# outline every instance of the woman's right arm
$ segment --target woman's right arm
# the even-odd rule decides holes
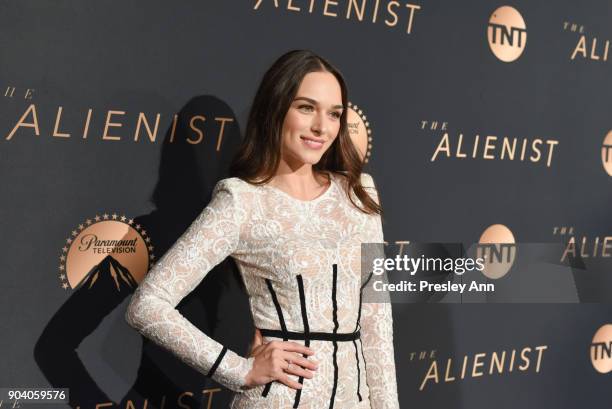
[[[288,374],[312,378],[311,370],[316,370],[316,363],[303,358],[301,354],[312,355],[312,350],[298,343],[278,341],[257,345],[248,359],[233,352],[206,335],[180,314],[176,307],[181,300],[195,288],[212,268],[235,251],[238,245],[241,226],[247,218],[247,212],[243,207],[245,202],[237,199],[235,190],[230,189],[231,181],[222,180],[215,187],[212,200],[186,231],[154,266],[137,288],[128,307],[125,318],[127,322],[145,336],[166,349],[195,369],[235,392],[241,392],[246,388],[264,384],[276,380],[298,390],[302,385],[291,379]],[[295,364],[287,370],[289,360]]]
[[[181,300],[195,288],[212,268],[234,252],[238,245],[240,228],[247,216],[229,185],[232,181],[222,180],[215,187],[212,200],[180,238],[151,269],[134,293],[125,316],[127,322],[145,336],[171,352],[180,359],[195,369],[234,391],[239,392],[245,385],[247,375],[252,368],[253,358],[245,358],[228,349],[205,334],[192,324],[175,308]]]

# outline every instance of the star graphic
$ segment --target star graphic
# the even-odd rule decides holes
[[[65,289],[69,288],[68,287],[68,284],[66,283],[65,283],[61,286]]]
[[[63,252],[67,252],[68,248],[65,246],[62,248]]]
[[[67,241],[66,242],[69,244],[73,241],[69,238],[65,240]]]
[[[78,233],[74,230],[71,232],[72,236],[76,236]]]
[[[145,234],[147,234],[145,230],[143,229],[141,232],[142,235],[145,236],[147,235]]]
[[[100,221],[100,216],[96,215],[95,217],[95,221],[97,222]]]
[[[59,269],[60,271],[64,271],[65,267],[64,269],[64,265],[60,264]]]
[[[79,229],[81,229],[81,231],[84,227],[84,225],[83,224],[79,224]]]
[[[65,261],[66,258],[63,254],[61,257],[60,255],[60,260],[63,261]]]
[[[149,256],[150,260],[153,260],[154,259],[154,255],[152,254]]]
[[[126,218],[123,214],[120,219],[122,222],[125,222]]]
[[[153,251],[154,247],[150,245],[151,246],[148,246],[149,251]]]
[[[119,216],[115,213],[113,213],[112,216],[113,220],[116,220],[118,217]]]
[[[92,222],[91,219],[87,219],[86,222],[87,225],[91,225]]]
[[[109,215],[105,213],[106,214],[103,214],[104,221],[105,219],[106,221],[109,217]]]
[[[150,242],[150,238],[148,237],[146,237],[145,240],[148,244]]]
[[[129,219],[128,224],[131,225],[133,224],[134,220],[133,219]]]
[[[139,230],[141,226],[138,224],[134,227],[138,230]]]
[[[61,274],[60,277],[61,280],[64,280],[66,278],[65,274]]]

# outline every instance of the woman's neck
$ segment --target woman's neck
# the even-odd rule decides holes
[[[302,200],[310,200],[318,196],[328,188],[330,182],[329,178],[325,176],[325,172],[315,171],[311,164],[303,164],[300,166],[291,167],[285,162],[281,161],[275,175],[270,182],[271,185],[284,191],[292,196]]]

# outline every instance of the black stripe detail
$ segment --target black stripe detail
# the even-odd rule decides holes
[[[355,354],[357,369],[357,393],[358,399],[361,403],[362,397],[360,393],[360,371],[359,358],[357,345],[356,340],[353,340],[353,344],[355,349]]]
[[[303,324],[305,335],[310,333],[308,320],[306,308],[305,295],[303,280],[301,275],[297,275],[297,278],[299,293],[301,309]]]
[[[337,333],[339,326],[337,315],[337,300],[336,296],[337,290],[337,264],[333,264],[333,278],[332,293],[333,313],[334,329],[334,333]]]
[[[332,295],[333,311],[334,331],[334,335],[337,331],[339,326],[337,316],[337,301],[336,297],[337,289],[337,264],[333,264],[333,276]],[[335,396],[337,388],[338,376],[338,372],[337,355],[338,345],[336,341],[333,341],[334,348],[333,353],[334,376],[332,392],[330,400],[330,404],[329,409],[333,409],[334,405]]]
[[[206,376],[208,377],[212,377],[220,364],[222,360],[228,349],[228,348],[224,346],[221,351],[216,360],[208,372]]]
[[[360,402],[363,400],[360,391],[360,364],[357,344],[355,339],[353,343],[355,349],[355,353],[357,370],[357,395]],[[372,276],[371,272],[370,275],[366,281],[366,282],[361,288],[359,294],[358,315],[357,317],[355,330],[357,333],[360,327],[360,322],[362,306],[362,301],[363,295],[362,291],[364,287],[368,282]]]
[[[311,332],[308,334],[297,332],[290,332],[292,331],[285,332],[278,330],[260,329],[261,336],[280,338],[286,337],[286,340],[298,340],[307,341],[305,340],[324,341],[347,342],[356,340],[360,338],[360,330],[352,333],[333,333],[315,332]]]
[[[355,330],[358,331],[356,330],[360,327],[360,323],[362,308],[362,303],[363,293],[362,291],[364,287],[362,285],[359,295],[359,302],[358,313]],[[367,280],[366,283],[367,285]]]
[[[361,287],[361,290],[363,290],[363,289],[368,283],[372,277],[373,276],[373,272],[370,272],[369,276],[368,277],[364,283]]]
[[[297,275],[296,279],[298,284],[301,312],[302,316],[304,332],[305,342],[305,346],[309,348],[310,342],[310,333],[308,320],[307,315],[303,279],[301,275]],[[301,396],[302,389],[298,389],[296,392],[293,408],[298,408]],[[303,385],[304,377],[300,376],[298,382]],[[307,354],[303,354],[303,358],[307,358]]]
[[[283,332],[287,332],[287,330],[282,310],[276,294],[273,288],[273,286],[271,280],[267,279],[266,278],[266,283],[271,294],[272,299],[274,304],[277,311],[277,314],[279,318],[280,327]]]
[[[284,318],[280,304],[278,300],[272,284],[271,280],[265,279],[267,286],[269,290],[279,318],[279,322],[281,327],[281,335],[285,342],[288,340],[287,335],[287,330]],[[264,388],[262,392],[262,397],[267,397],[268,394],[272,385],[272,382],[269,382]]]
[[[365,356],[363,350],[363,345],[361,339],[359,341],[361,353],[362,358],[364,365],[364,370],[367,375],[367,363],[365,359]]]

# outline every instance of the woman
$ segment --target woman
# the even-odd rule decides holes
[[[133,296],[126,315],[128,323],[196,369],[237,393],[232,402],[232,408],[398,408],[393,342],[391,307],[388,303],[362,303],[360,250],[362,242],[383,243],[383,237],[378,199],[371,176],[361,173],[362,161],[349,136],[347,126],[347,89],[341,74],[324,59],[308,51],[292,51],[280,57],[266,73],[256,94],[247,125],[245,138],[231,166],[232,177],[217,182],[210,203],[170,250],[164,255],[143,280]],[[230,255],[235,259],[243,277],[259,341],[248,358],[236,354],[198,330],[175,309],[180,300],[196,287],[214,266]]]

